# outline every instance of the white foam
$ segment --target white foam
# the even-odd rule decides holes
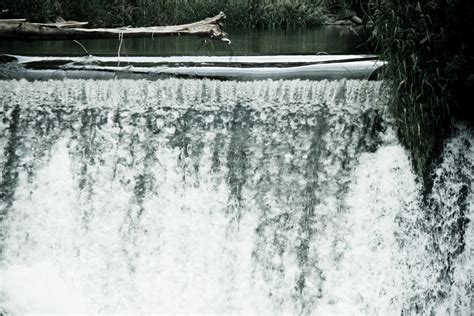
[[[382,314],[387,315],[413,312],[416,304],[421,311],[445,313],[469,311],[472,271],[472,223],[459,231],[454,224],[464,216],[472,219],[473,145],[467,128],[448,144],[443,163],[436,171],[432,208],[424,209],[421,189],[407,155],[390,129],[380,135],[371,128],[380,112],[381,83],[347,80],[332,82],[291,81],[235,82],[172,79],[155,81],[127,81],[1,82],[0,105],[7,114],[16,103],[22,107],[17,132],[15,169],[18,173],[11,205],[1,227],[5,229],[0,267],[0,306],[10,313],[131,313]],[[447,254],[461,245],[458,237],[462,232],[467,250],[452,258],[452,273],[442,279]],[[467,185],[466,208],[457,205],[463,186]],[[433,289],[444,292],[446,298],[432,297]],[[426,215],[435,208],[442,215],[431,218]]]

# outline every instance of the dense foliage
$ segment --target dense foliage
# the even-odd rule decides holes
[[[412,153],[416,169],[422,174],[426,174],[429,165],[436,157],[439,148],[455,120],[466,120],[473,121],[473,107],[470,100],[469,90],[474,88],[473,50],[474,6],[469,0],[422,0],[418,1],[400,0],[388,0],[381,3],[376,2],[372,8],[375,22],[374,36],[382,52],[383,58],[389,62],[386,68],[386,76],[391,92],[391,99],[389,109],[394,118],[401,141]]]
[[[228,17],[226,24],[228,28],[236,27],[255,28],[263,27],[274,28],[294,26],[308,26],[321,25],[324,21],[326,12],[343,9],[351,6],[351,0],[3,0],[0,9],[9,9],[5,16],[14,17],[24,17],[37,21],[47,21],[59,16],[69,19],[89,21],[95,26],[108,26],[131,25],[137,26],[150,25],[166,25],[188,23],[214,15],[221,11],[225,12]]]

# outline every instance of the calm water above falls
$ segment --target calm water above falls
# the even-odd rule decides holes
[[[3,118],[0,127],[1,206],[0,310],[17,314],[29,312],[179,312],[328,314],[333,313],[375,314],[426,313],[468,315],[472,307],[474,232],[472,225],[474,210],[474,132],[462,126],[446,146],[426,207],[422,203],[422,191],[411,168],[408,157],[382,116],[381,83],[365,81],[275,81],[245,82],[169,79],[154,81],[90,81],[74,80],[41,82],[9,81],[0,82],[0,108]]]
[[[227,30],[232,41],[231,49],[224,42],[212,41],[204,41],[200,38],[183,36],[179,37],[135,38],[126,38],[123,42],[121,49],[121,56],[170,56],[185,55],[189,56],[198,55],[276,55],[299,54],[315,54],[319,52],[325,52],[331,54],[361,54],[374,53],[363,43],[368,35],[358,34],[352,31],[331,27],[324,28],[277,30]],[[33,42],[17,41],[0,41],[0,54],[33,55],[84,55],[83,49],[72,41],[37,41]],[[103,39],[99,40],[80,40],[91,55],[117,55],[118,48],[120,43],[118,39]]]

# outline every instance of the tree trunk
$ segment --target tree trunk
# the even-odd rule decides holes
[[[182,25],[162,26],[156,26],[132,28],[125,27],[119,28],[96,28],[90,29],[79,27],[84,25],[87,22],[80,22],[70,21],[55,23],[32,23],[21,21],[4,21],[0,20],[0,40],[8,39],[13,40],[63,40],[86,39],[95,39],[125,37],[144,37],[189,35],[205,37],[230,42],[225,32],[221,28],[220,22],[225,19],[225,13],[221,13],[213,17],[196,22]]]

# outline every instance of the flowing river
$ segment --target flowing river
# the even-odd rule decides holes
[[[109,313],[184,313],[188,312],[317,315],[336,314],[393,315],[422,313],[468,315],[473,310],[474,234],[474,129],[460,125],[448,143],[434,172],[432,189],[426,192],[411,167],[409,155],[401,146],[386,117],[381,82],[361,80],[244,82],[182,79],[128,80],[0,81],[0,195],[0,313],[9,314],[66,312]]]

